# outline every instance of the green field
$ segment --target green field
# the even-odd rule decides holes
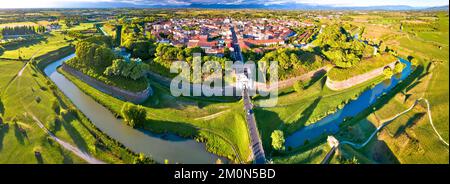
[[[24,63],[20,62],[5,60],[1,60],[0,58],[0,94],[3,92],[4,88],[24,65]]]

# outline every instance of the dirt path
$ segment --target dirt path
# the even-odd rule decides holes
[[[47,129],[45,127],[39,119],[31,113],[29,113],[31,116],[35,121],[39,127],[47,133],[50,137],[51,138],[59,144],[66,149],[70,151],[90,164],[105,164],[105,163],[91,156],[87,153],[72,145],[62,140],[57,137]]]
[[[420,101],[424,101],[426,103],[427,107],[427,112],[429,120],[430,123],[435,133],[438,137],[440,141],[448,147],[449,143],[444,140],[438,132],[434,125],[432,120],[430,106],[428,100],[424,98],[418,98],[414,103],[414,104],[404,111],[399,113],[396,115],[388,119],[381,121],[383,122],[371,135],[364,143],[360,144],[355,143],[348,141],[343,141],[342,140],[341,145],[346,144],[350,145],[355,148],[359,149],[367,145],[373,137],[375,137],[378,132],[386,126],[388,125],[394,120],[400,116],[408,112],[414,108]]]
[[[196,118],[193,120],[210,120],[220,116],[221,115],[225,113],[230,111],[230,109],[226,110],[225,110],[217,113],[202,117]]]

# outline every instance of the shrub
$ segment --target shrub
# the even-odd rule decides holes
[[[394,73],[401,73],[403,71],[404,65],[403,63],[397,62],[395,65],[394,69]]]
[[[36,102],[39,103],[41,102],[41,99],[38,95],[35,99]]]
[[[146,157],[143,153],[140,153],[139,156],[134,159],[133,163],[136,164],[148,164],[153,162],[150,158]]]
[[[146,111],[143,107],[139,105],[135,105],[129,102],[128,102],[123,105],[121,112],[124,119],[127,124],[128,125],[134,128],[135,127],[142,127],[146,119]]]
[[[387,78],[391,78],[393,74],[393,72],[391,68],[389,67],[385,67],[383,71],[383,73],[386,79]]]
[[[271,135],[272,141],[272,145],[275,150],[283,150],[285,149],[284,145],[285,141],[284,134],[281,130],[274,130]]]

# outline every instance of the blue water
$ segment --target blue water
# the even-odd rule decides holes
[[[350,102],[342,109],[322,119],[315,123],[302,128],[294,133],[286,139],[285,146],[294,148],[300,146],[304,144],[306,140],[310,141],[318,138],[324,135],[336,134],[339,130],[339,125],[343,122],[345,118],[353,117],[360,113],[374,103],[377,99],[379,97],[391,90],[394,87],[401,81],[408,77],[412,70],[411,67],[411,63],[403,59],[399,58],[399,61],[405,64],[405,66],[401,74],[395,75],[389,80],[380,83],[376,85],[372,88],[365,91],[355,100]]]

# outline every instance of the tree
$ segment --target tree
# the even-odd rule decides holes
[[[271,135],[272,141],[272,145],[275,150],[283,150],[285,149],[284,144],[285,143],[284,134],[281,130],[274,130]]]
[[[394,73],[401,73],[402,72],[404,67],[403,63],[399,62],[398,61],[395,65],[394,69]]]
[[[139,105],[135,105],[129,102],[126,102],[122,107],[121,113],[124,118],[124,119],[127,124],[128,125],[134,128],[137,127],[142,127],[144,124],[146,120],[147,111],[141,106]]]
[[[418,59],[414,58],[410,60],[410,61],[413,66],[417,66],[418,64]]]
[[[393,74],[393,72],[391,68],[387,66],[387,67],[384,68],[383,73],[386,79],[387,78],[391,78]]]
[[[144,76],[145,73],[148,68],[146,64],[143,63],[141,59],[137,59],[133,58],[129,60],[119,59],[117,59],[113,60],[112,65],[106,68],[103,73],[104,75],[113,76],[121,76],[126,78],[130,78],[134,80],[140,79],[140,78]]]

